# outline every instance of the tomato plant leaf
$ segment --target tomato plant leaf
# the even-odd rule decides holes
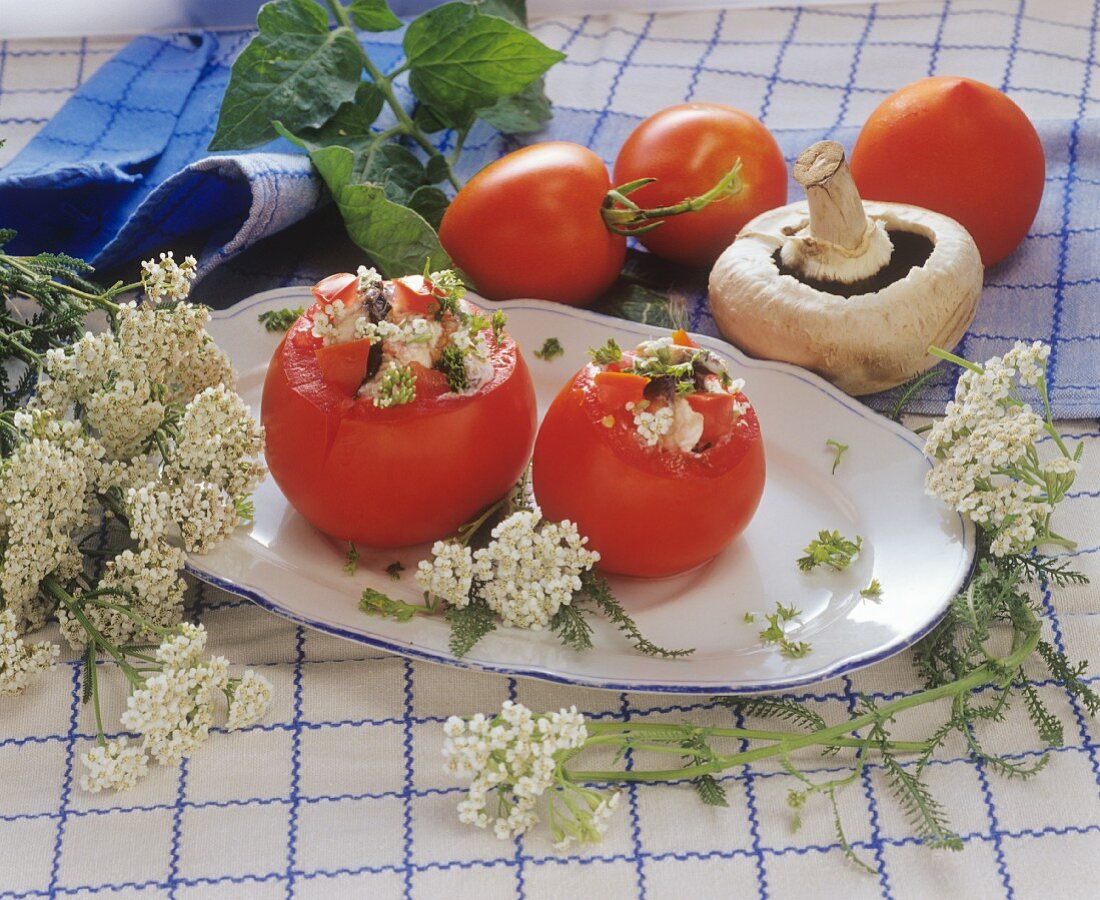
[[[407,205],[423,217],[433,228],[438,229],[449,202],[446,194],[438,188],[430,185],[424,185],[416,189],[408,198]]]
[[[525,0],[471,0],[471,5],[475,6],[483,14],[496,16],[520,27],[527,28],[527,14]]]
[[[528,133],[540,130],[551,117],[551,103],[545,92],[544,79],[540,77],[517,94],[497,100],[495,104],[478,112],[478,116],[503,133],[510,134]]]
[[[345,146],[354,151],[358,160],[375,141],[377,136],[371,127],[381,111],[384,100],[380,91],[371,82],[361,82],[353,99],[341,105],[331,119],[319,128],[303,128],[292,134],[281,120],[274,121],[273,125],[276,131],[303,149],[309,151],[326,146]]]
[[[465,123],[458,123],[451,121],[442,113],[421,102],[416,107],[412,114],[412,118],[415,125],[427,134],[431,134],[464,124],[468,125],[472,123],[474,117],[472,113],[464,117]]]
[[[442,154],[437,153],[430,157],[425,167],[427,179],[427,183],[433,184],[437,183],[447,178],[449,171],[449,165],[446,159]]]
[[[329,31],[327,13],[312,0],[274,0],[260,8],[257,19],[259,34],[248,44],[234,63],[210,150],[246,149],[266,143],[277,135],[271,121],[278,118],[290,132],[324,125],[343,103],[352,99],[359,83],[362,66],[361,52],[352,29],[342,27]]]
[[[310,158],[334,197],[351,239],[364,250],[383,274],[390,278],[421,271],[429,258],[433,268],[448,268],[451,259],[443,249],[433,227],[417,212],[388,199],[382,185],[353,183],[355,159],[352,151],[343,147],[327,147],[310,153]]]
[[[354,0],[349,9],[350,15],[356,25],[366,31],[373,32],[390,31],[400,28],[404,24],[391,10],[386,0]]]
[[[379,144],[366,157],[362,170],[356,173],[355,182],[372,183],[382,186],[388,198],[395,202],[407,205],[410,197],[418,188],[429,183],[427,174],[419,159],[409,150],[397,144]]]
[[[410,69],[410,86],[420,99],[449,119],[460,120],[495,103],[500,98],[516,94],[547,71],[553,64],[564,58],[564,54],[549,48],[523,29],[493,15],[483,15],[478,8],[459,2],[452,2],[429,11],[412,22],[405,34],[404,45]]]

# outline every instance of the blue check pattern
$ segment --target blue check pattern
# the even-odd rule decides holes
[[[276,685],[276,702],[265,723],[233,736],[215,732],[205,748],[176,769],[158,768],[128,795],[90,795],[79,789],[79,756],[91,743],[95,725],[80,702],[77,664],[68,660],[23,698],[2,701],[0,744],[0,898],[82,895],[165,897],[699,897],[1090,897],[1100,876],[1100,726],[1037,667],[1031,682],[1067,725],[1065,739],[1036,783],[1007,782],[954,744],[925,773],[966,843],[963,854],[931,853],[916,845],[875,764],[839,798],[849,838],[876,874],[864,875],[845,862],[824,805],[810,807],[801,830],[792,834],[785,796],[794,779],[777,765],[755,764],[727,774],[730,809],[702,807],[688,786],[630,786],[604,845],[559,856],[541,832],[508,843],[458,824],[454,807],[462,793],[440,766],[441,724],[449,714],[490,711],[510,697],[539,710],[575,704],[593,718],[735,724],[737,717],[710,703],[653,694],[602,692],[451,670],[383,655],[284,622],[215,589],[193,586],[192,615],[209,626],[215,651],[260,669]],[[979,316],[962,349],[977,359],[1000,351],[1015,337],[1052,341],[1056,406],[1091,461],[1099,455],[1100,308],[1092,298],[1100,217],[1096,71],[1097,2],[955,1],[548,20],[534,26],[541,39],[570,53],[548,81],[556,112],[550,135],[585,142],[610,162],[629,129],[654,108],[688,99],[724,101],[753,111],[776,130],[788,156],[823,135],[850,142],[860,121],[893,88],[927,74],[961,73],[1003,87],[1036,119],[1048,154],[1048,190],[1025,250],[989,273]],[[246,36],[223,34],[140,39],[126,46],[106,41],[0,45],[0,164],[0,219],[42,228],[67,216],[73,248],[97,256],[104,265],[192,240],[208,272],[204,299],[226,303],[264,287],[307,282],[355,258],[328,212],[297,225],[321,200],[303,162],[276,146],[256,154],[211,159],[203,155],[227,67]],[[830,718],[854,708],[859,694],[885,701],[918,690],[907,653],[876,666],[794,694]],[[1041,592],[1047,638],[1079,659],[1100,643],[1095,586]],[[1088,464],[1061,516],[1080,547],[1066,556],[1100,583],[1100,466]],[[1021,708],[990,730],[989,746],[1020,761],[1036,761],[1041,751]],[[468,172],[515,145],[483,131],[472,136]],[[117,722],[126,695],[121,680],[106,672],[108,722]],[[713,324],[698,297],[688,297],[692,328],[713,333]],[[925,735],[938,723],[921,711],[912,734]],[[827,758],[804,763],[822,778],[836,763]],[[385,35],[371,50],[383,59],[398,38]],[[924,408],[942,407],[946,386]]]

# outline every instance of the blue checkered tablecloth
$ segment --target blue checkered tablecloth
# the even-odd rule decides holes
[[[463,790],[441,771],[441,724],[449,714],[490,711],[510,697],[539,710],[574,704],[592,717],[732,723],[728,709],[665,695],[608,693],[445,669],[384,655],[284,622],[212,588],[194,585],[193,614],[210,628],[214,650],[260,670],[277,686],[275,706],[264,723],[235,736],[216,733],[204,749],[176,769],[157,768],[130,794],[90,796],[78,787],[77,759],[95,733],[90,711],[80,706],[77,665],[69,659],[22,698],[0,700],[0,898],[87,894],[144,897],[648,897],[1094,897],[1100,880],[1100,724],[1036,669],[1035,686],[1066,723],[1066,741],[1036,781],[1007,781],[951,744],[926,774],[966,843],[963,853],[934,853],[917,846],[875,765],[839,797],[851,841],[876,872],[867,876],[843,860],[826,803],[809,807],[802,830],[792,834],[785,794],[794,780],[778,766],[759,763],[727,775],[730,809],[703,808],[687,785],[631,787],[603,845],[558,855],[542,831],[510,843],[458,824],[454,807]],[[1005,88],[1039,125],[1050,161],[1044,206],[1022,253],[989,273],[979,315],[964,350],[977,357],[1001,351],[1012,337],[1055,339],[1063,416],[1096,415],[1100,305],[1091,297],[1100,257],[1100,100],[1094,83],[1099,2],[958,1],[652,15],[630,14],[537,22],[535,33],[570,56],[548,79],[557,114],[550,134],[584,141],[609,160],[634,123],[656,108],[688,98],[725,102],[751,110],[779,132],[788,155],[825,133],[849,140],[854,126],[893,88],[927,74],[966,74]],[[208,264],[233,256],[204,281],[205,298],[223,303],[275,284],[302,283],[355,259],[330,217],[289,225],[311,202],[307,179],[287,180],[296,163],[281,155],[201,166],[178,176],[186,207],[214,188],[244,211],[206,224],[200,247]],[[0,166],[10,161],[97,70],[113,78],[139,57],[107,63],[125,41],[98,40],[0,45]],[[1095,418],[1063,423],[1067,432],[1086,443],[1087,466],[1061,514],[1063,530],[1079,542],[1072,563],[1100,582],[1100,425]],[[110,141],[98,161],[161,183],[203,146],[210,123],[172,124],[145,133],[146,147]],[[917,689],[907,653],[872,668],[797,694],[829,718],[851,710],[860,694],[886,700]],[[1079,659],[1100,647],[1100,609],[1095,585],[1042,593],[1047,638]],[[200,53],[211,77],[231,59],[241,35],[153,38],[124,52],[159,58]],[[1021,708],[990,730],[989,746],[1026,762],[1040,750]],[[139,231],[159,246],[178,246],[168,191],[143,210]],[[105,670],[108,721],[117,722],[125,685]],[[475,138],[470,168],[508,148],[485,133]],[[133,105],[186,110],[192,96],[135,99]],[[161,159],[154,145],[178,139],[192,131],[193,148]],[[113,198],[112,215],[132,215],[149,193]],[[923,736],[935,723],[921,712],[912,732]],[[693,327],[712,330],[704,309],[695,307]],[[65,157],[38,147],[35,166]],[[120,260],[140,242],[115,245]],[[297,211],[280,221],[288,195]]]

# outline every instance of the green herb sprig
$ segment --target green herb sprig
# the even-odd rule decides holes
[[[258,320],[268,332],[277,333],[285,333],[304,312],[304,307],[300,306],[295,308],[286,308],[264,311],[257,316]]]
[[[837,531],[820,530],[817,537],[811,541],[803,551],[805,555],[796,560],[799,568],[802,572],[809,572],[820,566],[825,566],[835,571],[841,571],[848,567],[862,547],[862,538],[857,535],[853,541],[843,536]]]

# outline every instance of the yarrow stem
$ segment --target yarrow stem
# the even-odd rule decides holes
[[[595,783],[654,783],[705,779],[732,768],[778,756],[786,769],[794,767],[789,758],[797,750],[817,746],[832,752],[839,748],[856,749],[855,778],[866,764],[868,753],[880,753],[889,764],[895,752],[914,752],[926,757],[936,748],[937,741],[894,741],[883,736],[883,725],[909,709],[947,699],[963,697],[987,685],[1004,686],[1012,682],[1023,662],[1036,650],[1040,635],[1040,620],[1033,613],[1017,617],[1011,650],[1003,657],[989,656],[989,662],[956,680],[896,700],[832,726],[823,725],[806,732],[696,726],[690,723],[588,722],[574,709],[538,715],[522,705],[506,700],[498,716],[450,717],[445,727],[444,757],[452,774],[472,779],[469,794],[459,805],[460,821],[492,828],[499,837],[508,838],[521,834],[537,823],[536,802],[545,797],[551,831],[559,848],[572,841],[599,841],[619,796],[584,787]],[[704,761],[676,768],[588,770],[568,765],[587,750],[612,747],[624,751],[663,753],[689,758],[705,747]],[[765,741],[764,745],[721,756],[705,742],[717,738],[744,741]],[[851,775],[818,786],[794,770],[809,785],[799,802],[811,793],[832,792],[854,779]],[[486,811],[490,791],[498,796],[498,816],[493,820]],[[867,727],[866,737],[850,736]]]

